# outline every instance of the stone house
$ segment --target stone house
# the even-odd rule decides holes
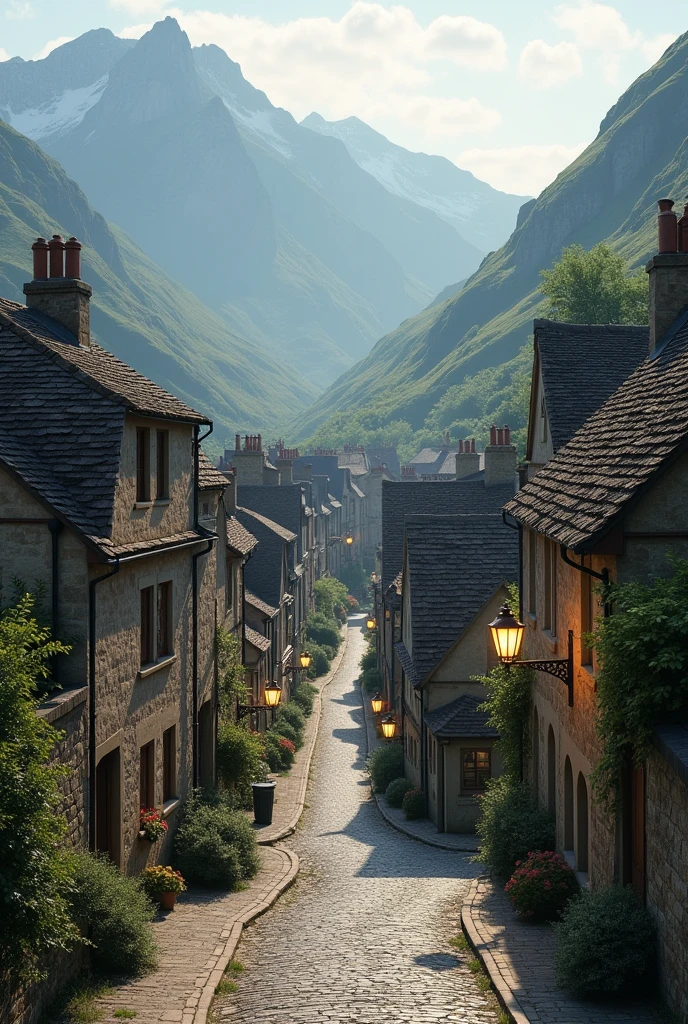
[[[335,450],[316,449],[314,455],[300,456],[294,461],[293,468],[295,478],[300,478],[305,466],[310,468],[311,476],[326,476],[329,480],[329,494],[341,507],[339,522],[342,531],[335,535],[342,547],[339,557],[339,571],[331,570],[332,575],[339,575],[348,563],[362,563],[367,543],[367,511],[366,496],[352,477],[350,469],[339,465],[339,453]],[[344,542],[347,535],[353,536],[353,543],[350,547]]]
[[[644,328],[588,328],[535,324],[540,370],[534,375],[528,452],[540,468],[506,507],[522,528],[522,620],[527,623],[522,658],[565,658],[568,631],[573,630],[573,684],[571,696],[560,680],[538,672],[533,694],[533,742],[532,775],[539,799],[556,817],[557,843],[585,881],[595,887],[616,882],[632,884],[645,900],[658,926],[661,975],[667,997],[677,1012],[688,1013],[688,918],[686,911],[688,820],[688,730],[680,720],[659,727],[656,736],[657,753],[638,769],[629,761],[617,814],[609,815],[595,800],[588,777],[601,756],[602,742],[596,731],[596,654],[586,647],[584,637],[599,616],[614,610],[601,608],[596,588],[603,579],[622,582],[661,576],[669,571],[666,554],[688,555],[688,270],[688,253],[676,253],[676,218],[673,214],[673,249],[650,260],[650,329]],[[585,338],[590,360],[584,375],[587,386],[596,381],[595,358],[601,358],[611,373],[599,406],[582,424],[579,410],[567,411],[563,380],[555,393],[545,351],[556,333],[552,346],[557,358]],[[608,341],[616,346],[619,368],[628,375],[614,388],[617,361],[594,350]],[[649,354],[639,358],[641,336],[648,341]],[[570,419],[572,432],[557,432]],[[548,452],[546,430],[553,438]]]
[[[218,478],[201,483],[200,439],[211,430],[211,422],[101,348],[91,337],[89,314],[90,287],[80,280],[79,242],[55,238],[34,243],[34,279],[25,285],[28,308],[0,298],[0,348],[3,370],[0,382],[0,592],[3,605],[12,600],[12,580],[17,576],[28,589],[45,584],[54,634],[71,639],[72,653],[55,661],[53,681],[62,688],[38,711],[66,733],[58,754],[74,768],[63,795],[73,844],[106,852],[125,870],[136,873],[149,861],[167,857],[171,836],[154,847],[138,838],[140,806],[157,806],[172,826],[188,790],[213,774],[217,563],[225,544],[212,527],[224,483]],[[202,518],[199,500],[209,505]]]
[[[401,638],[395,647],[401,667],[402,723],[406,776],[425,794],[429,815],[440,832],[472,832],[478,816],[478,801],[488,779],[501,773],[501,764],[494,746],[499,734],[487,722],[488,714],[478,709],[486,696],[483,685],[474,678],[486,675],[497,662],[488,626],[508,596],[507,585],[517,579],[519,556],[517,531],[505,525],[500,514],[442,516],[423,515],[406,517],[401,594]]]
[[[400,638],[401,620],[401,579],[406,519],[410,516],[424,515],[497,514],[516,489],[516,450],[504,432],[498,435],[495,428],[493,444],[487,446],[484,455],[484,469],[480,469],[480,455],[469,450],[456,454],[456,479],[449,481],[421,481],[406,479],[382,482],[382,543],[376,563],[379,581],[376,591],[376,620],[378,624],[378,664],[383,680],[383,695],[390,709],[401,717],[401,668],[395,646]]]

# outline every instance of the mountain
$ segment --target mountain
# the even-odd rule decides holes
[[[0,109],[11,124],[37,139],[80,185],[96,208],[126,231],[151,258],[219,313],[233,328],[322,389],[404,318],[422,309],[446,284],[469,276],[483,254],[434,211],[391,192],[358,166],[342,142],[304,128],[244,79],[240,68],[217,46],[192,47],[175,20],[167,17],[136,42],[119,40],[104,29],[89,33],[53,52],[45,61],[27,62],[0,64]]]
[[[441,409],[445,428],[475,416],[475,389],[466,388],[464,379],[492,367],[522,368],[516,357],[530,333],[532,320],[543,297],[538,292],[539,272],[553,265],[564,246],[577,242],[588,248],[602,240],[608,241],[633,267],[641,267],[656,250],[656,200],[667,195],[684,196],[688,190],[688,144],[685,127],[688,116],[688,32],[673,43],[655,65],[631,86],[603,120],[596,140],[537,197],[521,207],[515,231],[501,250],[489,255],[456,296],[423,311],[380,340],[368,356],[341,377],[294,425],[294,433],[303,438],[324,425],[334,411],[341,417],[357,414],[374,426],[402,419],[416,429],[436,420]],[[449,388],[455,400],[446,400]]]
[[[93,286],[91,321],[94,333],[104,346],[143,373],[214,419],[220,440],[238,427],[273,429],[313,398],[313,390],[296,371],[278,364],[260,348],[236,335],[222,318],[203,305],[199,299],[158,268],[120,229],[112,227],[91,207],[82,191],[67,177],[61,167],[32,142],[0,120],[0,295],[23,302],[22,284],[31,278],[31,243],[39,235],[76,234],[84,244],[84,279]]]
[[[391,142],[384,136],[356,117],[330,122],[314,111],[301,121],[302,125],[320,134],[340,139],[358,165],[382,184],[390,193],[411,201],[435,213],[458,231],[460,235],[483,252],[497,249],[515,226],[518,210],[530,197],[507,194],[493,188],[443,157],[410,151]]]

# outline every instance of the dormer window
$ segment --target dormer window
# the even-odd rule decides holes
[[[169,431],[165,430],[156,430],[156,500],[169,499]]]
[[[137,428],[136,437],[136,502],[150,502],[150,428]]]

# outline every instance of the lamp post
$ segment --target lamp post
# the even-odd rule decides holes
[[[366,621],[366,625],[369,632],[372,632],[376,627],[376,623],[375,619],[371,616],[369,616]]]
[[[247,715],[253,714],[263,710],[271,710],[274,719],[275,710],[280,701],[282,690],[281,686],[275,679],[264,687],[265,704],[244,705],[237,703],[237,719],[239,720]]]
[[[513,664],[529,667],[554,676],[562,681],[567,686],[569,707],[574,705],[573,635],[573,630],[568,630],[568,656],[563,659],[544,659],[518,660],[522,645],[525,627],[514,615],[506,602],[500,610],[498,615],[489,625],[497,654],[500,660],[507,668]]]
[[[307,670],[310,666],[312,659],[311,653],[305,650],[300,653],[300,662],[302,670]]]
[[[389,715],[380,722],[381,728],[384,738],[388,740],[392,740],[396,733],[396,719],[391,715]]]
[[[380,714],[382,710],[384,702],[382,695],[378,691],[371,699],[371,706],[372,710],[375,715]]]

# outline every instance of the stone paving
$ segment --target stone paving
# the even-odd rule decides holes
[[[466,855],[425,846],[390,828],[381,818],[372,797],[364,766],[367,747],[360,691],[354,686],[364,642],[359,621],[352,619],[349,643],[340,670],[324,694],[324,706],[306,809],[300,826],[289,842],[301,859],[301,874],[291,891],[244,933],[235,956],[246,966],[235,993],[219,998],[213,1006],[214,1019],[232,1024],[309,1024],[326,1021],[359,1024],[386,1022],[496,1024],[497,1017],[467,966],[468,956],[454,952],[448,940],[459,933],[460,899],[478,870]]]
[[[462,909],[463,922],[470,940],[474,945],[490,976],[517,1024],[654,1024],[658,1019],[658,1012],[652,1006],[634,1001],[616,1000],[599,1004],[574,998],[556,987],[554,967],[554,945],[551,925],[529,923],[520,919],[514,912],[503,890],[486,878],[480,878],[472,884]]]

